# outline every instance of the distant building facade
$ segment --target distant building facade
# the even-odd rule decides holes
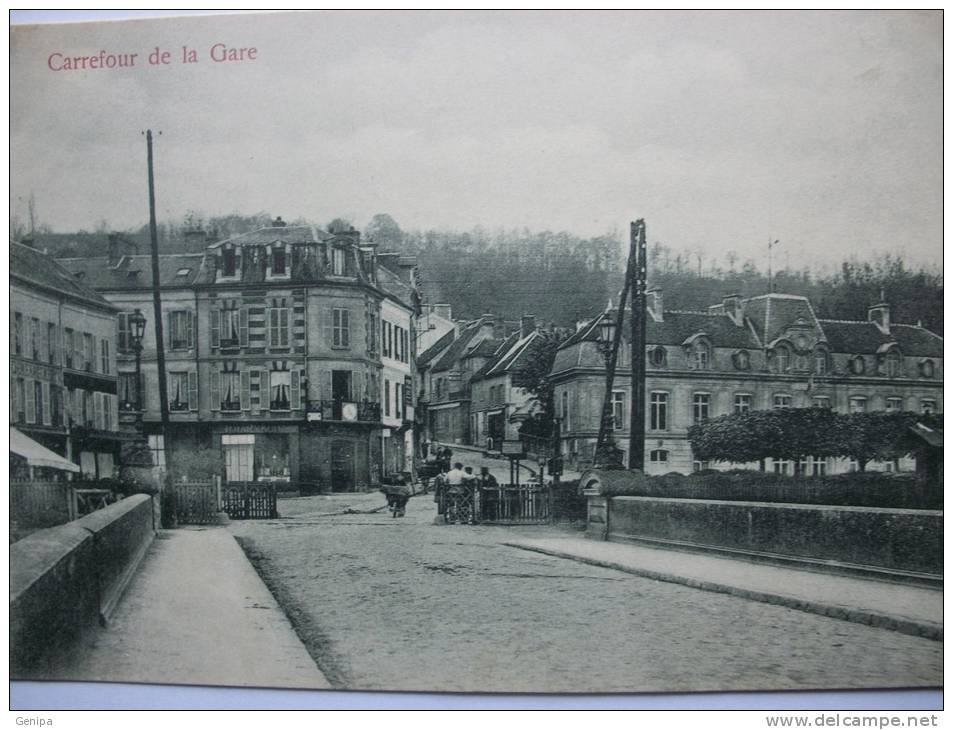
[[[116,475],[123,436],[119,428],[117,386],[117,308],[51,258],[27,245],[11,243],[10,268],[10,423],[36,442],[80,466],[82,476],[88,479],[107,478]]]
[[[378,263],[375,247],[361,245],[359,233],[352,229],[328,232],[309,226],[287,226],[279,218],[270,226],[208,245],[201,253],[160,255],[160,276],[170,428],[165,444],[161,426],[150,257],[111,250],[109,258],[62,260],[63,265],[84,277],[119,309],[119,394],[126,419],[135,418],[141,401],[143,426],[161,463],[168,453],[203,454],[220,459],[220,473],[226,481],[294,482],[307,488],[349,491],[378,483],[384,466],[384,428],[401,427],[381,414],[385,383],[401,381],[401,397],[413,363],[396,358],[392,340],[394,324],[410,333],[410,286]],[[128,316],[138,308],[147,322],[142,354],[141,383],[136,383],[134,354],[128,332]]]
[[[943,338],[918,325],[893,323],[889,304],[883,301],[870,307],[867,321],[823,320],[817,318],[808,298],[776,293],[750,298],[728,296],[705,312],[666,311],[660,290],[651,290],[647,328],[646,361],[645,465],[647,473],[690,472],[706,468],[729,468],[734,465],[700,461],[693,456],[686,432],[695,423],[733,412],[779,408],[819,406],[842,412],[903,410],[923,412],[942,412]],[[560,419],[563,453],[569,464],[584,465],[591,463],[598,434],[605,388],[605,362],[597,347],[598,325],[606,313],[583,325],[559,348],[551,372],[556,417]],[[612,399],[614,437],[622,450],[628,449],[631,358],[627,312]],[[854,465],[843,459],[810,459],[802,466],[807,474],[833,473],[851,470]],[[781,473],[794,473],[793,463],[769,460],[766,468]],[[867,468],[890,470],[895,464],[873,464]],[[900,468],[913,468],[905,459]]]

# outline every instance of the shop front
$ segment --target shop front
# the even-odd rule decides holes
[[[236,425],[220,435],[220,444],[222,456],[223,478],[225,482],[249,482],[290,483],[298,479],[298,427],[248,424]]]

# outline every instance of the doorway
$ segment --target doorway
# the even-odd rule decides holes
[[[331,470],[331,487],[333,492],[348,492],[354,490],[354,443],[346,440],[333,440],[331,444],[332,453]]]

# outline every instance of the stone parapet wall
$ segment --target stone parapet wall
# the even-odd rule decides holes
[[[598,538],[607,534],[610,540],[638,539],[747,552],[754,554],[787,556],[888,570],[942,575],[943,566],[943,511],[752,502],[646,497],[611,497],[606,509],[590,506],[590,535]],[[607,498],[592,495],[589,500],[603,501]],[[601,521],[606,514],[608,525]]]
[[[86,628],[105,621],[155,536],[152,498],[146,495],[135,495],[73,522],[36,532],[10,546],[10,655],[12,676],[42,676],[42,669],[54,652],[62,650]]]

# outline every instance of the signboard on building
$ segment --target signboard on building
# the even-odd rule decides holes
[[[519,440],[504,440],[501,445],[501,453],[506,456],[521,457],[524,455],[522,442]]]

